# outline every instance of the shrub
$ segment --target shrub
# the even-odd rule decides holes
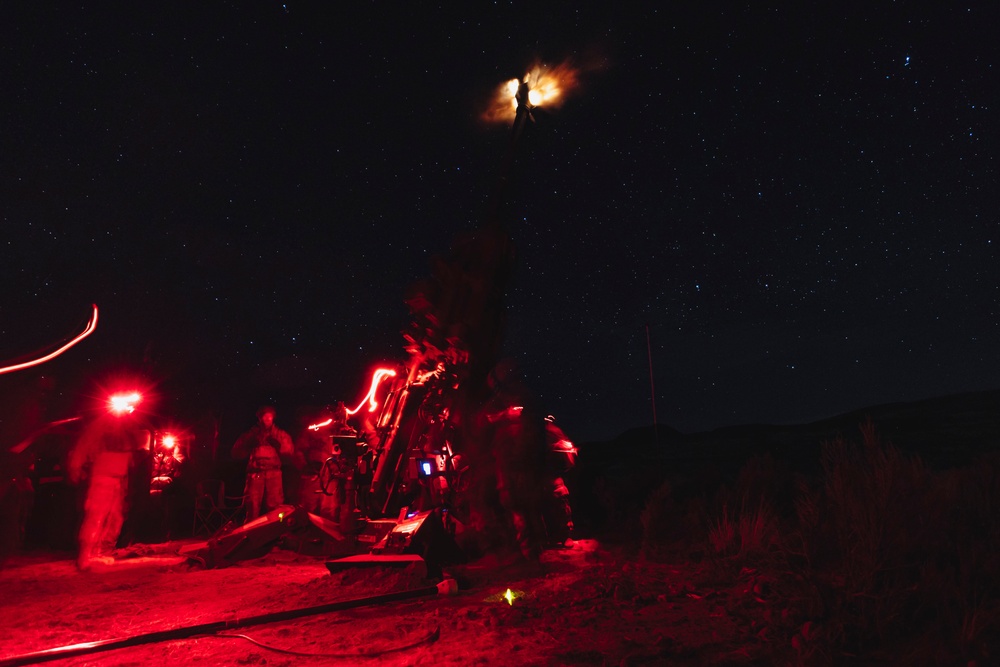
[[[709,542],[716,554],[736,557],[741,560],[764,555],[770,552],[777,541],[778,536],[777,523],[773,509],[765,499],[761,498],[755,506],[742,502],[734,514],[730,516],[729,503],[723,504],[721,517],[712,522],[709,528]]]
[[[795,490],[795,481],[785,462],[778,462],[766,451],[748,460],[739,471],[731,492],[729,503],[739,502],[746,507],[756,507],[762,502],[766,502],[778,517],[790,517],[793,513]]]
[[[640,516],[643,551],[648,555],[663,554],[679,536],[706,545],[723,575],[752,580],[753,596],[739,601],[749,615],[768,603],[766,623],[773,641],[774,662],[789,664],[831,664],[847,654],[897,664],[988,664],[1000,632],[1000,499],[1000,452],[984,456],[968,468],[937,471],[879,438],[871,421],[860,425],[860,442],[838,438],[822,444],[820,476],[791,478],[765,456],[748,461],[729,489],[723,485],[710,499],[703,486],[697,498],[685,494],[683,478],[660,484],[647,498]]]
[[[763,454],[752,458],[740,469],[732,488],[722,486],[716,495],[714,506],[714,516],[708,517],[708,542],[715,554],[742,560],[770,553],[779,541],[779,516],[775,509],[775,502],[784,502],[790,478],[786,471],[779,469],[769,454]]]
[[[657,560],[672,554],[698,557],[704,552],[705,538],[705,505],[702,496],[685,498],[678,493],[676,483],[667,479],[650,493],[639,516],[642,529],[640,548],[643,556],[652,560]]]
[[[861,426],[862,440],[861,446],[839,438],[824,445],[822,455],[824,503],[828,519],[824,527],[832,531],[832,554],[836,559],[835,581],[841,596],[837,603],[848,625],[857,629],[862,637],[883,637],[888,630],[901,624],[919,575],[920,551],[924,543],[923,507],[929,474],[919,459],[906,457],[894,446],[880,441],[870,420]]]
[[[928,489],[927,512],[923,518],[932,533],[921,569],[918,587],[921,593],[921,603],[915,613],[916,617],[935,630],[940,642],[948,645],[966,661],[988,654],[988,638],[1000,635],[1000,564],[996,556],[1000,549],[1000,458],[996,454],[980,458],[972,467],[937,473]]]
[[[933,472],[917,457],[907,456],[890,443],[881,442],[870,420],[861,426],[861,444],[838,438],[822,446],[822,477],[814,486],[801,479],[796,504],[804,572],[824,592],[827,626],[840,629],[832,640],[852,652],[869,651],[901,642],[909,644],[914,661],[972,661],[989,653],[988,640],[1000,627],[1000,567],[995,556],[1000,547],[1000,466],[988,459],[969,469]]]

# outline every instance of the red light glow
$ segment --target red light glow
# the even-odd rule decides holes
[[[369,405],[368,412],[374,412],[378,406],[375,396],[379,384],[387,377],[396,377],[396,372],[391,369],[379,368],[373,374],[370,388],[366,396],[358,406],[354,410],[347,409],[349,415],[357,414],[366,403]]]
[[[331,418],[316,424],[308,425],[308,429],[315,431],[317,431],[320,429],[333,423],[333,419]]]
[[[366,396],[356,408],[346,410],[348,415],[353,415],[360,411],[363,406],[367,403],[369,406],[368,412],[372,412],[377,409],[378,403],[375,398],[376,391],[381,382],[387,377],[395,377],[396,373],[394,370],[381,368],[375,371],[372,377],[370,388]],[[333,417],[320,423],[312,424],[307,427],[310,430],[317,431],[333,423]]]
[[[162,446],[166,449],[173,450],[177,444],[177,440],[175,436],[170,434],[166,434],[162,437],[161,442]]]
[[[129,392],[131,393],[115,394],[109,398],[108,404],[110,412],[116,415],[121,415],[130,414],[135,411],[137,405],[142,399],[141,393],[136,392]]]
[[[0,374],[3,374],[32,367],[46,362],[60,355],[91,334],[96,328],[98,317],[98,308],[94,303],[92,315],[88,323],[83,332],[82,332],[60,348],[51,353],[40,358],[18,364],[5,367],[0,367]]]

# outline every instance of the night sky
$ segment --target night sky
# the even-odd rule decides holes
[[[734,424],[807,422],[862,407],[1000,387],[998,138],[996,3],[869,3],[864,10],[810,3],[725,3],[725,9],[689,3],[640,10],[609,2],[605,8],[544,11],[533,3],[472,3],[447,11],[409,2],[299,3],[275,2],[140,3],[112,10],[104,3],[22,3],[4,6],[0,27],[0,119],[0,361],[16,360],[53,346],[84,326],[94,302],[102,314],[96,333],[44,368],[68,402],[114,374],[138,369],[157,383],[161,413],[187,418],[199,410],[217,410],[234,434],[252,424],[255,406],[273,402],[287,421],[300,405],[361,399],[374,364],[407,360],[400,331],[410,322],[403,296],[457,237],[484,224],[511,126],[479,120],[496,87],[538,62],[579,68],[579,86],[560,108],[540,111],[521,137],[505,210],[519,255],[509,295],[507,350],[544,406],[576,440],[603,439],[652,422],[650,357],[658,421],[688,433]],[[18,391],[30,373],[0,375],[4,396]]]

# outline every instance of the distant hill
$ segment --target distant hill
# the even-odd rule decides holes
[[[589,459],[591,463],[610,462],[621,457],[623,453],[645,460],[679,464],[696,462],[740,465],[753,456],[767,452],[775,458],[789,462],[795,468],[809,470],[817,467],[822,444],[838,437],[860,442],[860,425],[870,419],[883,442],[891,442],[903,451],[917,454],[932,467],[945,468],[970,464],[981,453],[1000,450],[1000,389],[952,395],[912,402],[877,405],[807,424],[793,425],[766,425],[756,424],[726,427],[706,432],[684,434],[660,424],[655,434],[652,426],[628,430],[611,441],[586,443],[581,444],[581,462]]]

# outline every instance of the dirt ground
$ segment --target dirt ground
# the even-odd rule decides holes
[[[0,571],[0,628],[0,665],[32,664],[25,654],[80,643],[129,638],[137,644],[74,657],[62,657],[49,664],[126,666],[151,664],[272,665],[324,664],[433,665],[670,665],[749,664],[759,660],[766,641],[758,622],[741,612],[754,603],[752,589],[735,581],[720,589],[705,565],[694,563],[651,563],[630,555],[627,548],[581,539],[572,548],[546,551],[540,564],[500,563],[495,557],[444,569],[459,586],[454,594],[438,593],[418,563],[401,568],[350,568],[331,574],[324,559],[276,547],[263,557],[209,570],[176,554],[182,543],[140,547],[117,553],[117,562],[80,573],[69,555],[37,552],[13,556]],[[412,599],[306,615],[240,627],[236,620],[271,614],[404,591],[433,591]],[[148,633],[207,626],[214,628],[234,621],[217,632],[190,636],[190,631],[166,632],[153,642]]]

